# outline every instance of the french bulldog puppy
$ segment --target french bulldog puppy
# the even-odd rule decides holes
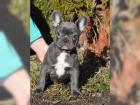
[[[41,71],[40,76],[39,83],[36,89],[37,92],[41,92],[44,91],[45,87],[50,80],[54,82],[57,81],[61,82],[66,78],[70,80],[71,94],[74,95],[80,95],[81,93],[79,90],[79,69],[78,58],[76,50],[76,47],[78,43],[79,35],[80,37],[80,32],[85,31],[86,27],[86,24],[87,20],[85,16],[80,17],[75,23],[71,22],[63,22],[59,12],[57,11],[56,11],[52,13],[53,25],[55,28],[56,36],[53,42],[50,44],[47,52],[43,62]]]

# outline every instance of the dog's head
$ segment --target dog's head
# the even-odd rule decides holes
[[[85,16],[80,17],[75,23],[73,22],[64,22],[63,23],[62,18],[59,12],[58,11],[54,11],[56,12],[53,12],[52,16],[53,22],[53,26],[55,27],[56,35],[54,43],[55,41],[55,43],[60,49],[65,50],[71,50],[77,46],[75,45],[77,45],[80,34],[80,32],[85,31],[86,27],[86,22],[87,20]]]

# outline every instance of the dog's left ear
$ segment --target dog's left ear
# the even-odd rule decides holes
[[[62,19],[60,13],[61,12],[55,11],[52,13],[53,25],[54,27],[58,27],[56,26],[60,25],[61,21],[62,23]]]
[[[76,24],[80,31],[82,32],[86,30],[87,18],[84,16],[80,17],[76,22]]]

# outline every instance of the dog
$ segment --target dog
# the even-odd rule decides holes
[[[39,83],[36,89],[37,92],[42,92],[44,91],[48,81],[50,81],[50,80],[54,82],[56,81],[60,81],[61,82],[66,79],[66,78],[70,80],[70,84],[71,92],[72,95],[81,95],[81,93],[79,89],[79,69],[78,58],[76,50],[77,44],[78,46],[79,37],[81,32],[85,31],[86,27],[86,24],[87,20],[85,16],[80,17],[75,23],[73,22],[63,22],[62,18],[59,12],[58,11],[54,11],[52,15],[53,22],[52,22],[55,29],[56,35],[53,42],[50,44],[48,50],[46,54],[43,62],[41,71],[40,76]]]

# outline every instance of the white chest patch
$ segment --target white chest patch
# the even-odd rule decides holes
[[[66,62],[65,61],[67,54],[68,53],[62,52],[57,58],[57,63],[55,64],[56,74],[59,76],[57,77],[62,77],[60,76],[64,75],[65,71],[65,67],[70,67],[70,65]]]

